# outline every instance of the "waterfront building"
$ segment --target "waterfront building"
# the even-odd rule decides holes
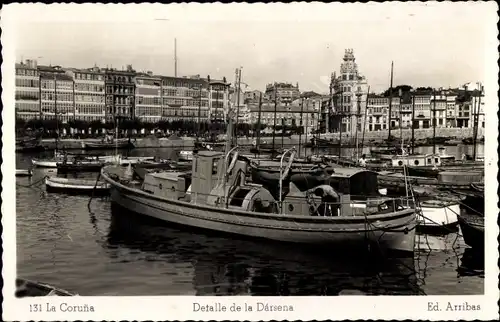
[[[147,73],[138,73],[135,77],[135,117],[145,123],[155,123],[161,120],[163,115],[162,96],[162,81],[160,76],[154,76],[152,72],[148,71]]]
[[[75,120],[74,91],[74,85],[73,78],[65,73],[65,71],[59,66],[38,66],[40,74],[41,111],[41,119],[53,119],[57,117],[62,123],[66,123],[70,120]]]
[[[66,74],[72,78],[74,82],[74,111],[75,119],[87,122],[98,121],[105,123],[106,108],[105,110],[105,90],[104,73],[96,66],[92,68],[82,69],[70,68],[66,69]]]
[[[275,82],[270,84],[266,85],[266,88],[265,92],[266,98],[270,100],[274,100],[275,96],[283,104],[289,104],[296,99],[300,98],[300,92],[298,82],[295,87],[292,83]]]
[[[225,77],[221,80],[212,80],[208,76],[209,92],[209,103],[208,110],[209,118],[212,123],[219,123],[226,122],[226,117],[230,107],[234,107],[236,105],[231,105],[230,86],[227,82]],[[243,100],[240,96],[240,105],[243,104]]]
[[[260,124],[265,125],[264,132],[271,133],[274,125],[275,115],[276,114],[276,127],[283,125],[281,124],[291,127],[300,127],[302,114],[302,124],[304,128],[304,133],[310,134],[318,129],[318,121],[320,118],[320,101],[309,99],[298,99],[288,104],[276,104],[276,113],[275,112],[275,106],[274,102],[268,100],[262,103],[260,115]],[[258,124],[259,120],[259,103],[248,103],[250,117],[249,118],[251,124],[254,125]]]
[[[197,121],[199,116],[201,121],[208,120],[209,98],[209,88],[207,80],[203,79],[197,75],[190,77],[183,77],[161,76],[162,110],[162,118],[166,120],[190,120]]]
[[[15,106],[16,118],[27,120],[39,118],[41,112],[40,105],[41,107],[40,94],[40,77],[36,60],[27,60],[15,65],[15,81],[16,85],[15,102]]]
[[[346,49],[340,68],[340,74],[336,79],[332,81],[333,91],[336,97],[334,101],[334,118],[338,120],[333,123],[330,129],[335,132],[341,131],[353,135],[357,132],[361,131],[361,127],[364,123],[364,111],[366,104],[368,85],[365,77],[359,73],[358,66],[355,60],[353,49]]]
[[[126,70],[119,70],[112,68],[108,68],[104,69],[105,87],[105,91],[106,99],[105,104],[106,108],[105,115],[106,121],[112,121],[116,118],[134,118],[135,96],[135,85],[134,78],[136,74],[131,65],[127,65]]]

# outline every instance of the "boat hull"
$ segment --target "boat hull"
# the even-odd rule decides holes
[[[93,142],[86,142],[82,143],[82,148],[88,150],[110,149],[123,149],[132,148],[133,146],[130,142],[126,141],[122,141],[122,142],[113,143]]]
[[[396,251],[409,254],[414,252],[416,220],[414,212],[410,210],[405,210],[394,213],[389,216],[377,215],[365,217],[326,217],[292,216],[245,212],[228,209],[215,208],[155,197],[136,189],[122,185],[103,174],[103,178],[111,184],[110,195],[113,203],[137,213],[179,225],[199,228],[226,233],[286,242],[347,247],[345,245],[365,247],[368,243],[382,250]]]
[[[93,195],[98,196],[109,195],[109,185],[101,182],[96,185],[90,182],[86,183],[79,183],[76,179],[74,183],[69,179],[65,182],[51,180],[51,178],[47,178],[45,184],[46,182],[46,191],[49,192],[59,193],[74,194]]]
[[[33,158],[32,163],[35,167],[46,168],[57,168],[57,163],[61,161],[55,160],[38,160],[34,159]]]
[[[475,250],[480,250],[478,251],[484,250],[484,221],[481,223],[477,221],[482,219],[477,216],[458,216],[458,220],[463,237],[464,241],[467,245],[471,247]],[[475,217],[476,220],[470,220]]]
[[[453,204],[441,206],[431,207],[426,207],[425,204],[421,206],[422,214],[417,214],[417,219],[419,222],[418,231],[422,233],[445,234],[459,230],[458,229],[458,214],[460,214],[460,204]]]

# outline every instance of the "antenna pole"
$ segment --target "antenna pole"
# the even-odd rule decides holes
[[[177,77],[177,42],[175,37],[174,40],[174,76]]]

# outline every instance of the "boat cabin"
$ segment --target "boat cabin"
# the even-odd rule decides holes
[[[402,167],[403,165],[415,167],[424,166],[441,166],[441,159],[440,155],[426,154],[428,155],[416,155],[400,156],[396,156],[391,159],[391,165],[394,167]]]
[[[330,177],[324,184],[315,187],[311,187],[314,191],[313,195],[301,188],[293,181],[290,184],[290,191],[283,201],[283,209],[287,214],[302,215],[314,212],[311,208],[311,202],[306,202],[308,193],[313,198],[316,205],[320,205],[323,201],[335,204],[337,208],[336,215],[349,216],[364,212],[367,207],[367,200],[371,198],[380,198],[380,194],[378,190],[378,182],[377,173],[372,171],[352,168],[336,168],[334,173]]]

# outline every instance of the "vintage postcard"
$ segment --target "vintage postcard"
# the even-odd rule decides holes
[[[334,320],[368,319],[457,320],[498,320],[498,105],[498,4],[486,2],[433,2],[245,4],[12,4],[2,7],[2,165],[3,319],[20,321],[85,320]]]

